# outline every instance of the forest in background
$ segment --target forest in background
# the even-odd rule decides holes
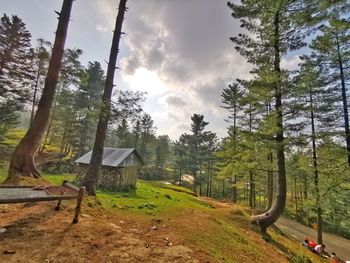
[[[277,8],[281,17],[278,21],[274,20],[267,0],[252,4],[248,1],[241,5],[229,4],[235,19],[232,23],[240,23],[244,33],[231,38],[235,49],[253,65],[250,79],[238,79],[222,90],[222,106],[228,110],[227,120],[229,124],[227,137],[220,139],[213,132],[205,130],[208,123],[202,114],[194,112],[190,119],[191,129],[172,142],[167,135],[157,135],[155,126],[151,116],[142,110],[142,103],[147,97],[146,93],[115,90],[105,146],[137,148],[145,163],[142,177],[146,179],[170,179],[192,188],[200,195],[222,198],[244,203],[259,211],[271,208],[277,189],[277,182],[283,159],[287,185],[287,207],[285,213],[308,225],[317,223],[328,231],[350,237],[350,213],[348,205],[350,198],[349,168],[350,158],[350,138],[348,114],[347,89],[350,77],[350,31],[347,1],[340,1],[336,5],[323,9],[313,21],[305,22],[302,11],[309,2],[305,1],[283,2]],[[78,48],[67,48],[64,53],[59,81],[48,128],[39,152],[55,149],[61,160],[49,169],[58,173],[73,171],[72,161],[92,149],[101,103],[102,92],[106,76],[101,64],[95,60],[83,66],[79,59],[83,51]],[[16,127],[28,127],[33,118],[44,84],[50,57],[52,45],[47,40],[39,39],[36,45],[32,46],[30,33],[21,19],[17,16],[4,14],[1,19],[0,30],[0,140],[4,140],[7,132]],[[281,69],[280,59],[297,50],[301,53],[299,70]],[[193,184],[185,179],[192,175]],[[8,153],[2,153],[5,160]],[[279,28],[278,39],[275,33]]]

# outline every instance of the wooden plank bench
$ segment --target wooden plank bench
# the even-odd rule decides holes
[[[22,185],[24,186],[12,185],[0,185],[0,204],[22,203],[37,202],[50,201],[54,201],[59,200],[55,208],[56,211],[60,210],[60,207],[62,200],[68,200],[77,199],[77,204],[75,210],[75,214],[72,223],[78,223],[81,206],[86,190],[84,186],[79,188],[71,184],[65,180],[61,186],[30,186]]]

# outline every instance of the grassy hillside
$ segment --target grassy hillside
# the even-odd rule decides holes
[[[103,191],[99,191],[96,198],[87,198],[83,207],[83,215],[78,225],[89,235],[96,235],[96,231],[105,231],[106,225],[113,223],[111,228],[118,228],[123,227],[126,232],[131,231],[137,233],[137,237],[143,246],[157,248],[159,261],[150,262],[164,262],[163,259],[169,256],[171,262],[178,257],[178,262],[290,262],[309,262],[304,260],[306,256],[314,262],[322,262],[319,258],[301,247],[301,245],[274,231],[270,231],[273,241],[268,243],[261,239],[260,235],[251,228],[247,220],[248,211],[243,207],[215,201],[211,199],[195,197],[189,190],[176,186],[153,182],[139,181],[136,190],[128,193],[119,193]],[[19,252],[30,257],[35,253],[41,253],[39,248],[33,247],[38,237],[35,233],[40,232],[43,223],[49,234],[47,242],[63,238],[62,234],[54,235],[57,224],[64,225],[64,237],[73,235],[72,239],[78,242],[82,234],[74,228],[68,228],[72,209],[68,209],[65,214],[57,213],[52,217],[52,205],[46,204],[41,204],[36,207],[44,206],[38,212],[28,213],[30,208],[24,210],[20,204],[18,211],[14,210],[12,215],[10,211],[0,219],[0,226],[8,225],[13,228],[12,235],[4,238],[5,242],[4,246],[16,247]],[[73,180],[75,175],[44,175],[44,179],[51,183],[56,185],[61,183],[63,179]],[[88,258],[92,256],[93,250],[83,252],[83,247],[71,248],[73,252],[65,252],[62,260],[78,253],[82,258]],[[16,227],[19,222],[31,225],[32,229],[29,234]],[[62,251],[66,245],[64,239],[51,248],[55,251]],[[178,254],[188,253],[191,260],[182,259]],[[93,246],[93,239],[84,241],[85,246]],[[106,242],[108,236],[98,236],[99,242]],[[50,224],[46,223],[46,213],[51,215]],[[179,251],[170,256],[166,253],[173,250]],[[137,255],[130,254],[134,260],[124,262],[135,262]],[[121,245],[130,247],[129,240]],[[123,239],[123,236],[117,235],[116,240]],[[4,178],[4,174],[0,173],[0,179]],[[73,207],[73,200],[68,207]],[[36,221],[32,223],[33,215]],[[93,219],[93,225],[88,224]],[[11,257],[18,260],[18,256]],[[23,244],[24,239],[27,244]],[[0,256],[0,260],[5,256]],[[11,259],[8,255],[6,259]]]
[[[322,262],[319,258],[303,248],[299,244],[272,230],[270,231],[273,241],[268,243],[261,239],[260,235],[252,229],[248,222],[249,212],[246,208],[216,201],[211,199],[194,197],[189,190],[181,187],[139,180],[136,191],[129,193],[115,193],[99,191],[97,197],[104,209],[126,217],[132,217],[139,220],[165,223],[172,231],[183,237],[183,242],[206,253],[219,262],[274,262],[277,258],[277,262],[286,262],[291,259],[295,262],[307,262],[308,257],[314,262]]]

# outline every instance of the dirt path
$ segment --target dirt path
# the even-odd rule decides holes
[[[287,235],[301,242],[307,236],[311,237],[313,240],[317,240],[316,234],[315,230],[309,227],[303,225],[294,221],[282,217],[274,224],[278,227]],[[327,233],[323,233],[323,241],[326,246],[326,249],[329,253],[334,252],[341,258],[346,260],[350,260],[350,240],[331,234]]]

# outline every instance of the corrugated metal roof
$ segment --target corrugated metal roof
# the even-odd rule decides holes
[[[131,153],[135,152],[139,157],[141,162],[143,163],[142,159],[134,148],[116,148],[104,147],[103,157],[102,164],[103,166],[107,166],[118,167]],[[92,151],[92,150],[87,153],[76,160],[75,163],[89,164],[91,159]]]

